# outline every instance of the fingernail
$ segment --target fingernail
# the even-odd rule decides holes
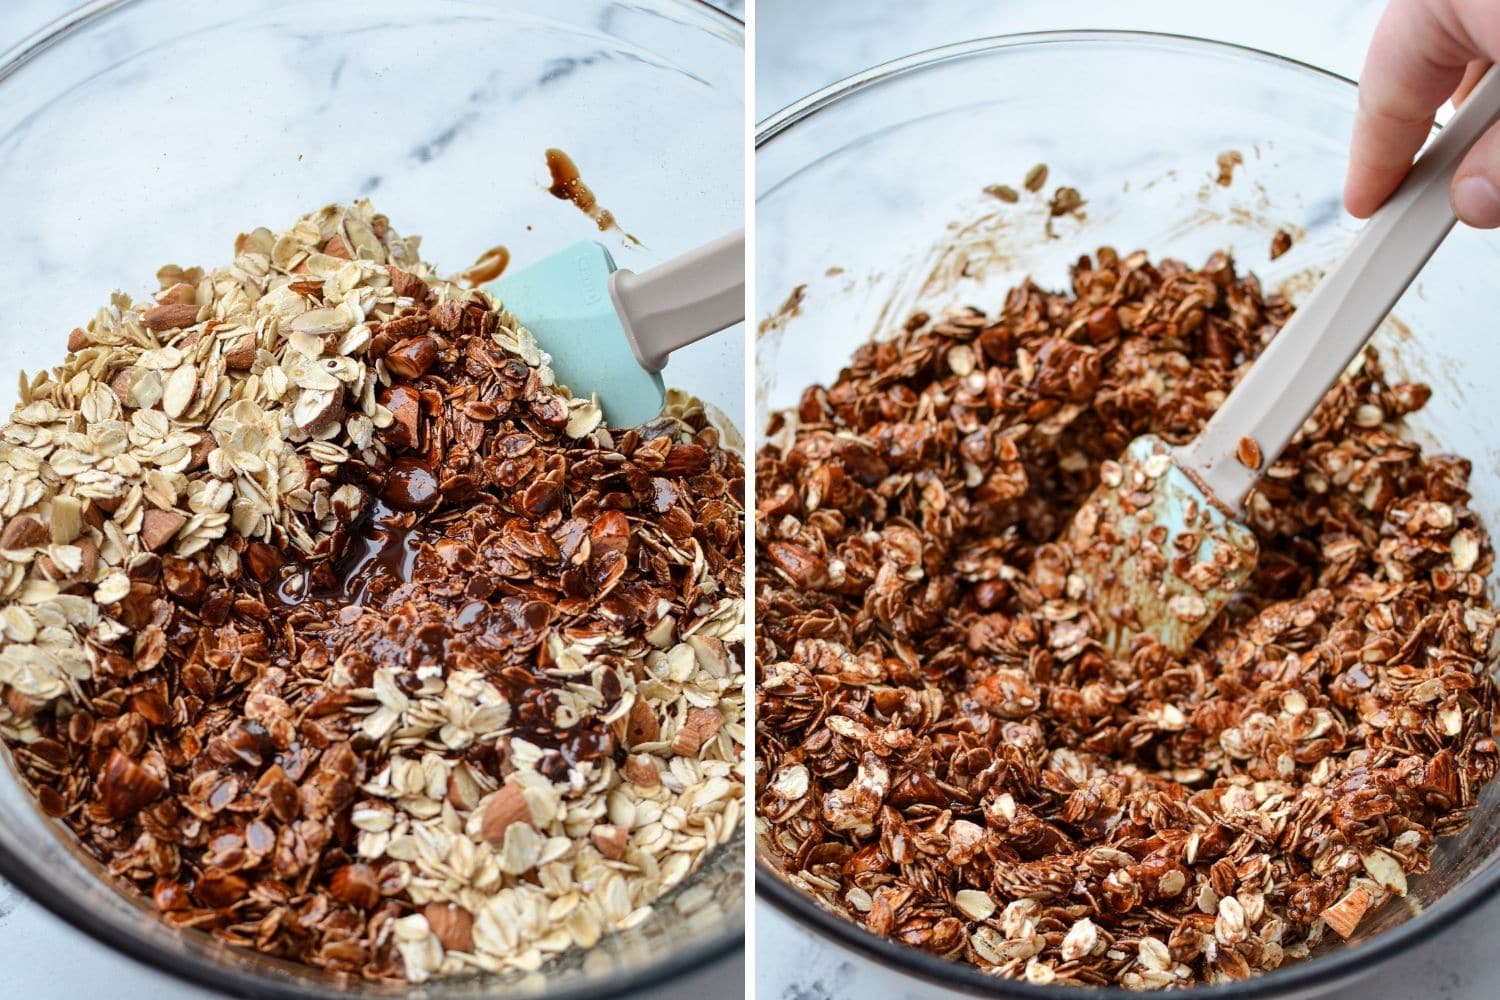
[[[1487,178],[1477,175],[1461,178],[1454,186],[1452,200],[1456,215],[1468,225],[1484,229],[1500,227],[1500,190]]]

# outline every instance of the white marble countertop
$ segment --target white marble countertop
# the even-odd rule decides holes
[[[112,1000],[200,1000],[212,994],[140,965],[94,942],[0,879],[0,967],[5,968],[0,997],[33,1000],[71,1000],[78,997],[108,997]],[[746,971],[742,954],[675,982],[668,989],[654,994],[651,1000],[696,1000],[708,996],[724,999],[743,997]],[[75,7],[80,0],[0,0],[0,51]],[[715,5],[743,18],[744,0],[722,0]]]
[[[859,70],[903,55],[970,38],[1027,31],[1087,28],[1152,30],[1201,36],[1252,46],[1357,77],[1366,44],[1384,4],[1379,0],[1263,0],[1255,5],[1203,3],[1198,0],[1005,0],[943,0],[939,3],[913,3],[908,0],[757,0],[755,18],[757,120],[803,96]],[[906,1000],[935,995],[911,980],[908,988],[892,988],[889,980],[761,902],[755,915],[756,993],[759,1000]],[[1422,996],[1438,1000],[1479,1000],[1500,995],[1500,951],[1492,943],[1500,911],[1499,901],[1356,986],[1331,994],[1326,1000],[1402,1000]]]

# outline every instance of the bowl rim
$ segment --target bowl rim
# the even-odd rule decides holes
[[[767,116],[756,126],[755,151],[831,106],[882,83],[947,62],[1041,46],[1116,43],[1128,46],[1161,42],[1190,51],[1215,53],[1225,58],[1262,63],[1276,70],[1348,87],[1358,86],[1355,80],[1321,67],[1249,46],[1184,34],[1112,29],[1081,29],[1011,33],[977,38],[923,50],[866,68],[816,91]],[[982,973],[977,967],[882,938],[819,904],[812,896],[793,886],[762,856],[761,839],[755,837],[755,899],[764,899],[783,916],[849,951],[897,973],[967,995],[1008,996],[1026,1000],[1057,1000],[1073,991],[1103,1000],[1132,1000],[1141,994],[1119,987],[1042,986],[1018,979],[1003,979]],[[1303,995],[1348,983],[1430,939],[1500,894],[1500,864],[1491,862],[1408,920],[1345,949],[1294,962],[1241,981],[1190,987],[1183,995],[1221,1000],[1256,1000],[1276,995]]]
[[[175,951],[154,939],[123,932],[80,900],[52,893],[46,874],[0,844],[0,876],[57,918],[142,967],[191,984],[235,996],[297,1000],[309,997],[348,995],[330,975],[327,985],[275,980],[211,959],[206,953],[190,949]],[[743,950],[745,937],[743,912],[738,927],[707,941],[662,957],[658,961],[615,978],[615,996],[653,995],[666,986]],[[113,12],[149,0],[88,0],[0,51],[0,86],[20,69],[88,25]],[[739,35],[743,47],[745,21],[705,0],[657,0],[687,8]],[[538,1000],[595,1000],[600,994],[600,983],[576,983],[561,989],[515,995]],[[423,991],[423,984],[371,984],[371,995],[396,997]],[[747,823],[742,840],[748,852],[750,831]]]
[[[979,37],[921,50],[870,66],[812,92],[759,120],[754,131],[756,149],[829,105],[888,80],[946,62],[1013,49],[1060,44],[1115,42],[1132,45],[1148,42],[1162,42],[1192,50],[1215,51],[1227,57],[1288,69],[1330,82],[1356,86],[1358,81],[1314,64],[1247,45],[1185,34],[1132,29],[1070,29],[1017,32]]]

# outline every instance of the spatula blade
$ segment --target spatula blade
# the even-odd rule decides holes
[[[1259,554],[1254,534],[1214,501],[1173,462],[1169,445],[1149,434],[1133,441],[1119,463],[1105,466],[1100,485],[1076,515],[1064,540],[1073,557],[1073,570],[1090,588],[1086,596],[1104,628],[1104,645],[1117,656],[1126,656],[1134,636],[1147,633],[1178,655],[1190,647],[1249,578]]]
[[[661,375],[645,371],[638,363],[610,296],[608,284],[615,265],[607,249],[594,241],[582,241],[488,285],[486,289],[534,333],[542,349],[551,356],[551,366],[559,381],[580,396],[597,393],[607,424],[618,427],[638,426],[659,415],[666,395]]]

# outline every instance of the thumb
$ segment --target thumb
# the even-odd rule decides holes
[[[1461,221],[1476,228],[1489,229],[1500,227],[1500,126],[1494,126],[1481,137],[1470,150],[1456,172],[1450,191],[1450,200],[1455,213]]]

